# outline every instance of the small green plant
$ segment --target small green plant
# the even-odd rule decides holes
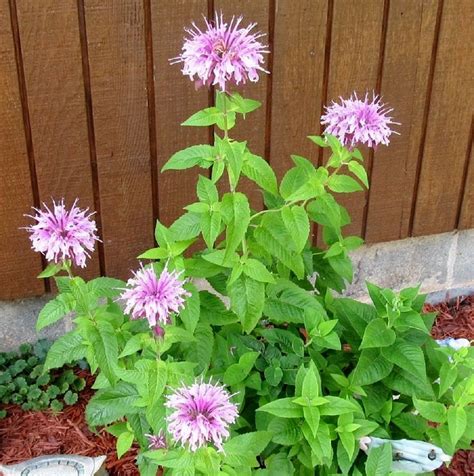
[[[13,404],[20,405],[24,411],[35,410],[42,410],[48,408],[54,411],[61,411],[64,405],[74,405],[78,399],[78,393],[85,388],[85,380],[75,374],[71,364],[53,372],[45,369],[44,364],[47,353],[51,345],[49,341],[43,339],[34,344],[22,344],[16,352],[8,352],[0,353],[0,405]],[[7,414],[6,409],[0,409],[0,418],[4,418]]]

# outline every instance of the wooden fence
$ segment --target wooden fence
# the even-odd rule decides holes
[[[241,13],[266,33],[271,50],[267,63],[271,74],[243,91],[264,105],[235,130],[238,137],[247,137],[254,152],[263,155],[281,176],[290,164],[290,153],[299,153],[318,163],[325,159],[305,136],[320,132],[319,119],[323,104],[354,92],[377,91],[394,109],[400,135],[394,137],[391,145],[366,154],[372,185],[368,194],[360,193],[344,201],[354,218],[348,232],[361,234],[369,243],[474,227],[474,169],[469,164],[472,143],[474,11],[473,0],[0,0],[0,298],[7,299],[44,293],[45,283],[34,278],[41,268],[41,258],[32,252],[25,231],[18,228],[29,222],[24,216],[32,205],[64,196],[69,203],[80,196],[80,205],[96,209],[102,240],[85,275],[107,274],[125,277],[136,264],[137,253],[153,245],[153,225],[157,217],[168,225],[185,205],[193,201],[197,171],[159,174],[159,169],[172,153],[188,145],[210,141],[210,131],[180,128],[179,123],[194,111],[209,104],[211,97],[206,90],[195,91],[190,81],[181,75],[179,66],[168,66],[168,60],[180,51],[184,26],[215,10],[222,10],[226,16]],[[261,206],[261,197],[246,183],[255,207]]]

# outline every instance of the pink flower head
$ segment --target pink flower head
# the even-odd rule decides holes
[[[127,283],[127,287],[119,298],[126,301],[125,313],[131,314],[132,319],[147,319],[151,328],[155,328],[158,322],[162,324],[169,324],[170,320],[169,316],[171,312],[178,313],[184,306],[184,298],[191,296],[183,287],[184,282],[179,279],[180,273],[175,271],[169,272],[166,266],[158,278],[152,267],[146,268],[142,267],[138,271],[133,272],[134,277],[129,279]]]
[[[167,418],[168,424],[168,430],[175,442],[180,443],[183,447],[188,446],[191,451],[195,451],[208,443],[213,443],[219,450],[223,452],[222,441],[229,437],[228,426],[236,421],[238,414],[237,406],[230,401],[231,395],[221,386],[217,384],[205,383],[201,380],[189,386],[183,386],[175,390],[173,394],[167,396],[166,407],[173,409],[173,413]]]
[[[69,211],[64,204],[64,199],[57,203],[53,201],[53,210],[51,210],[43,203],[45,210],[33,209],[38,213],[34,216],[26,215],[34,219],[37,223],[25,228],[31,233],[30,238],[33,250],[42,253],[48,261],[58,263],[70,260],[77,266],[85,267],[86,258],[90,257],[89,252],[93,252],[95,243],[99,239],[96,233],[97,229],[95,221],[90,218],[94,213],[87,213],[89,209],[82,210],[76,206],[77,199]]]
[[[165,436],[163,430],[160,430],[158,434],[157,435],[145,434],[145,436],[148,440],[149,444],[148,449],[153,450],[155,450],[167,448],[167,445]]]
[[[386,115],[394,109],[388,109],[380,102],[380,98],[374,94],[370,102],[367,93],[364,100],[358,99],[356,92],[348,99],[340,98],[341,102],[340,104],[333,102],[332,105],[325,108],[325,113],[321,118],[321,124],[325,125],[325,132],[336,136],[345,147],[353,148],[358,144],[366,144],[370,147],[375,147],[380,144],[388,145],[390,135],[395,132],[390,128],[390,124],[399,124],[392,121],[392,117]]]
[[[244,28],[239,27],[243,17],[232,17],[230,23],[224,22],[222,12],[219,16],[216,12],[213,24],[206,19],[206,31],[201,31],[194,22],[191,28],[184,29],[190,36],[186,38],[180,55],[170,60],[172,64],[183,63],[182,72],[193,80],[196,75],[198,79],[197,85],[218,85],[222,91],[226,91],[227,82],[238,84],[245,83],[249,80],[255,83],[259,78],[259,71],[268,72],[260,65],[264,63],[264,53],[268,53],[267,49],[258,39],[265,35],[258,33],[250,33],[257,24],[253,23]]]

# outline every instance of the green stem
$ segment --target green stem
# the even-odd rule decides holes
[[[224,125],[224,138],[227,139],[228,139],[228,129],[227,110],[227,95],[226,93],[222,93],[223,101],[223,105]]]

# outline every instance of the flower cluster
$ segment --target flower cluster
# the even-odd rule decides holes
[[[99,240],[96,233],[97,229],[95,221],[89,218],[94,214],[76,207],[77,199],[70,210],[66,210],[63,198],[59,203],[53,202],[52,210],[43,203],[45,210],[33,209],[38,213],[34,216],[26,215],[34,219],[37,223],[25,228],[31,233],[30,238],[34,250],[43,254],[49,262],[59,263],[71,260],[76,266],[85,267],[86,260],[94,250],[95,242]]]
[[[379,97],[374,94],[370,102],[367,94],[364,100],[358,98],[356,92],[348,99],[341,98],[340,104],[334,102],[325,109],[325,113],[321,118],[321,124],[326,126],[325,132],[336,136],[345,147],[353,148],[360,144],[365,144],[370,147],[374,147],[380,144],[388,145],[390,135],[394,132],[390,127],[391,124],[397,124],[387,114],[393,110],[385,107],[381,102]]]
[[[158,278],[152,267],[146,268],[143,267],[134,273],[134,277],[129,279],[127,283],[127,287],[120,296],[120,299],[125,301],[125,312],[131,315],[131,319],[147,319],[151,328],[155,328],[159,324],[165,325],[170,323],[170,312],[178,313],[184,306],[185,298],[191,296],[183,287],[184,282],[179,279],[180,273],[173,271],[169,272],[166,266]],[[155,334],[160,335],[160,331],[158,329]]]
[[[240,27],[242,17],[232,18],[229,24],[225,23],[222,15],[216,15],[214,24],[206,20],[206,31],[201,31],[193,22],[193,28],[185,29],[190,36],[185,40],[182,53],[177,57],[169,61],[173,63],[183,63],[182,72],[193,80],[196,75],[198,79],[197,86],[206,85],[218,85],[222,91],[226,91],[227,83],[244,84],[249,80],[255,82],[259,80],[259,71],[266,72],[262,65],[264,61],[263,53],[268,53],[265,46],[257,40],[264,35],[251,32],[257,24],[253,23],[244,28]]]
[[[173,411],[168,418],[168,430],[171,434],[174,441],[188,447],[191,451],[195,451],[209,442],[214,444],[221,452],[223,440],[229,437],[228,426],[236,421],[238,414],[237,406],[230,401],[231,395],[221,386],[217,384],[205,383],[201,381],[188,386],[183,386],[167,397],[165,405]]]

